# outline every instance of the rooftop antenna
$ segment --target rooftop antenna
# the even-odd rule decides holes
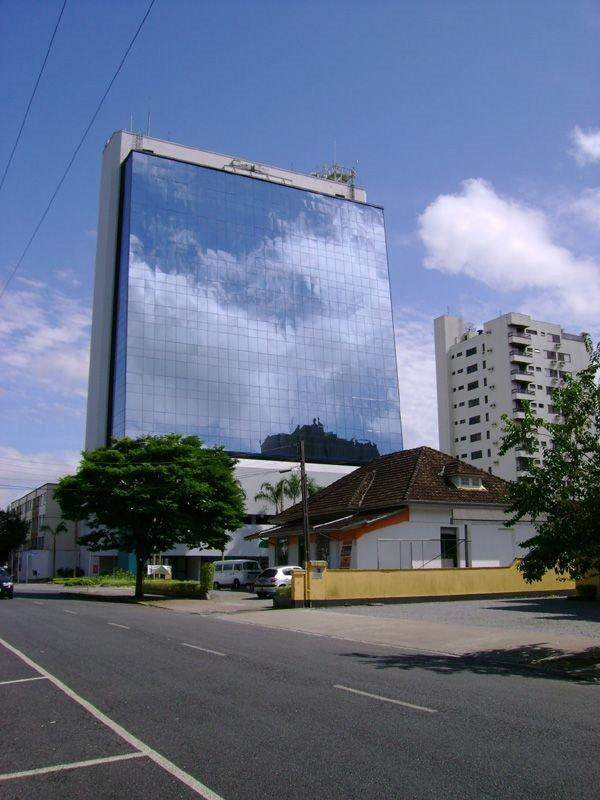
[[[150,124],[150,111],[148,111],[147,116],[147,121],[146,136],[149,136]]]
[[[133,114],[131,111],[130,116],[130,124],[129,131],[132,132],[133,132]]]

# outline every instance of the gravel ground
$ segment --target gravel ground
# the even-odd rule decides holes
[[[505,599],[446,601],[438,601],[376,605],[328,606],[327,611],[391,619],[419,620],[433,622],[516,629],[534,629],[551,634],[568,634],[600,637],[600,603],[596,602],[570,600],[560,596],[545,597],[525,597]]]

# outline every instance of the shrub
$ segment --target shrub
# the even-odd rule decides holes
[[[276,591],[277,596],[283,598],[292,598],[292,589],[291,584],[287,586],[282,586],[277,588]]]
[[[213,585],[215,570],[214,564],[209,562],[201,564],[200,573],[200,584],[202,592],[208,593],[212,589]]]
[[[201,598],[206,596],[206,593],[199,582],[188,580],[176,580],[162,581],[144,580],[144,591],[153,594],[184,596],[198,597]]]

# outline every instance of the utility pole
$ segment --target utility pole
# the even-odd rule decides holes
[[[300,456],[301,483],[302,505],[303,532],[305,556],[304,603],[304,607],[310,607],[310,602],[308,594],[309,568],[309,528],[308,505],[308,498],[306,474],[305,457],[304,440],[302,437],[299,442]]]

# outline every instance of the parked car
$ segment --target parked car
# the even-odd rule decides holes
[[[215,572],[213,580],[213,589],[220,589],[223,587],[230,587],[236,590],[246,586],[251,591],[256,578],[260,575],[261,567],[257,561],[241,560],[233,560],[218,561],[214,562]]]
[[[254,590],[259,598],[264,597],[273,596],[278,588],[291,585],[293,572],[303,568],[299,566],[293,566],[285,565],[268,568],[263,571],[254,582]]]
[[[14,589],[13,584],[13,578],[4,570],[0,568],[0,598],[6,597],[9,599],[13,599],[13,593]]]

